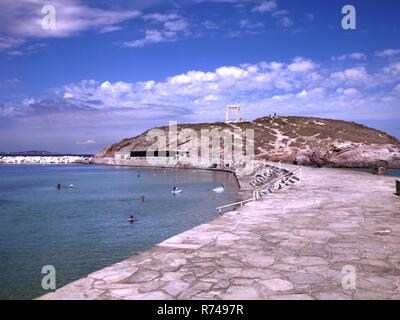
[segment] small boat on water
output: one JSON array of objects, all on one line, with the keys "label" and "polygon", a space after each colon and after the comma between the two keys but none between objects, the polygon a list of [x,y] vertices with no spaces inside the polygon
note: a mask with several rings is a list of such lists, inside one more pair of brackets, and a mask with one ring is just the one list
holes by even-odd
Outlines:
[{"label": "small boat on water", "polygon": [[172,190],[171,193],[176,194],[182,193],[184,191],[180,189],[175,189],[177,190]]}]

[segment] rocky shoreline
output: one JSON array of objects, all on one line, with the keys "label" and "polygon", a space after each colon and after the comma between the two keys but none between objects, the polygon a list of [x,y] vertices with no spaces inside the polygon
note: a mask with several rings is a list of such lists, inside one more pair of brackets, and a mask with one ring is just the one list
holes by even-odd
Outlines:
[{"label": "rocky shoreline", "polygon": [[[178,136],[177,141],[180,150],[196,156],[193,162],[196,166],[208,167],[214,163],[197,164],[198,152],[195,142],[195,137],[188,137],[183,133],[189,129],[199,137],[203,130],[222,132],[229,132],[243,141],[247,140],[254,144],[254,159],[292,164],[322,167],[349,168],[367,168],[376,166],[381,163],[392,169],[400,169],[400,141],[384,132],[363,126],[358,123],[336,120],[306,117],[263,117],[249,122],[225,123],[182,124],[177,127]],[[153,139],[148,139],[150,130],[138,136],[126,139],[105,148],[95,155],[94,161],[98,163],[121,164],[136,164],[140,166],[146,160],[137,157],[131,153],[147,151],[152,144]],[[169,133],[170,127],[155,128],[167,138]],[[253,130],[254,134],[250,140],[247,134],[247,130]],[[239,163],[229,163],[237,168]]]}]

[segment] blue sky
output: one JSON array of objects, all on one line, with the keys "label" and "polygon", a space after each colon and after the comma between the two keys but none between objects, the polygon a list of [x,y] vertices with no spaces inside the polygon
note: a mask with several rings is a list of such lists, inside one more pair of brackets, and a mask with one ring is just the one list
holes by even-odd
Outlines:
[{"label": "blue sky", "polygon": [[[185,123],[224,120],[224,104],[241,103],[245,120],[276,112],[283,115],[308,115],[357,121],[400,137],[400,43],[399,1],[385,0],[352,1],[318,0],[297,1],[291,0],[205,0],[169,1],[165,0],[125,1],[64,0],[52,1],[29,0],[12,1],[0,0],[0,151],[15,151],[37,149],[59,152],[94,152],[111,143],[140,133],[150,127],[169,124],[170,119]],[[341,26],[342,6],[352,4],[357,11],[357,30],[344,30]],[[42,6],[51,4],[56,8],[56,29],[47,31],[42,28]]]}]

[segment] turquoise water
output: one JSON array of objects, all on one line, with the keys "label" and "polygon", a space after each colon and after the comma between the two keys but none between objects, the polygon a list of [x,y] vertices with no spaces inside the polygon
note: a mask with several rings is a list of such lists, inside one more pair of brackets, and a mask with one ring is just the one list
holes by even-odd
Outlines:
[{"label": "turquoise water", "polygon": [[[138,177],[139,169],[95,166],[69,165],[63,166],[26,166],[0,165],[0,299],[30,299],[46,293],[41,287],[42,276],[41,272],[43,265],[52,265],[56,268],[57,288],[92,272],[128,257],[148,248],[172,236],[217,217],[218,213],[214,208],[238,200],[238,187],[234,176],[224,172],[181,170],[167,170],[141,169]],[[226,192],[221,194],[212,193],[211,189],[221,184],[226,185]],[[170,191],[173,184],[184,189],[184,193],[174,196]],[[132,224],[128,223],[128,215],[134,215],[138,220]],[[60,182],[64,187],[58,192],[55,186]],[[145,195],[145,202],[141,203],[138,199],[141,195]],[[69,184],[74,184],[75,188],[68,188]]]}]

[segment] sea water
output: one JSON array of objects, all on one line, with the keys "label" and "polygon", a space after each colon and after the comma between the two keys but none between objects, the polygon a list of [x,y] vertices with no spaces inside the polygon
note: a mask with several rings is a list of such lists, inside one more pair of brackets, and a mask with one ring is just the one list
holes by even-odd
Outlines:
[{"label": "sea water", "polygon": [[388,175],[391,176],[400,177],[400,170],[398,169],[394,170],[396,169],[392,169],[391,171],[390,169]]},{"label": "sea water", "polygon": [[[388,173],[387,175],[389,176],[400,177],[400,169],[389,169]],[[373,168],[354,168],[350,169],[346,169],[349,170],[353,170],[365,172],[370,173],[372,173]]]},{"label": "sea water", "polygon": [[[56,268],[56,283],[58,288],[95,271],[143,251],[172,236],[218,217],[216,207],[238,201],[238,187],[235,177],[231,174],[223,172],[194,170],[152,169],[144,169],[82,165],[0,165],[0,299],[32,299],[48,292],[41,288],[42,266],[51,265]],[[222,184],[226,185],[224,193],[214,193],[212,189]],[[174,185],[185,191],[175,196],[170,192]],[[127,221],[130,214],[136,218],[136,222],[132,224]],[[143,195],[146,199],[143,203],[138,199]],[[58,182],[62,185],[61,190],[56,189]]]}]

